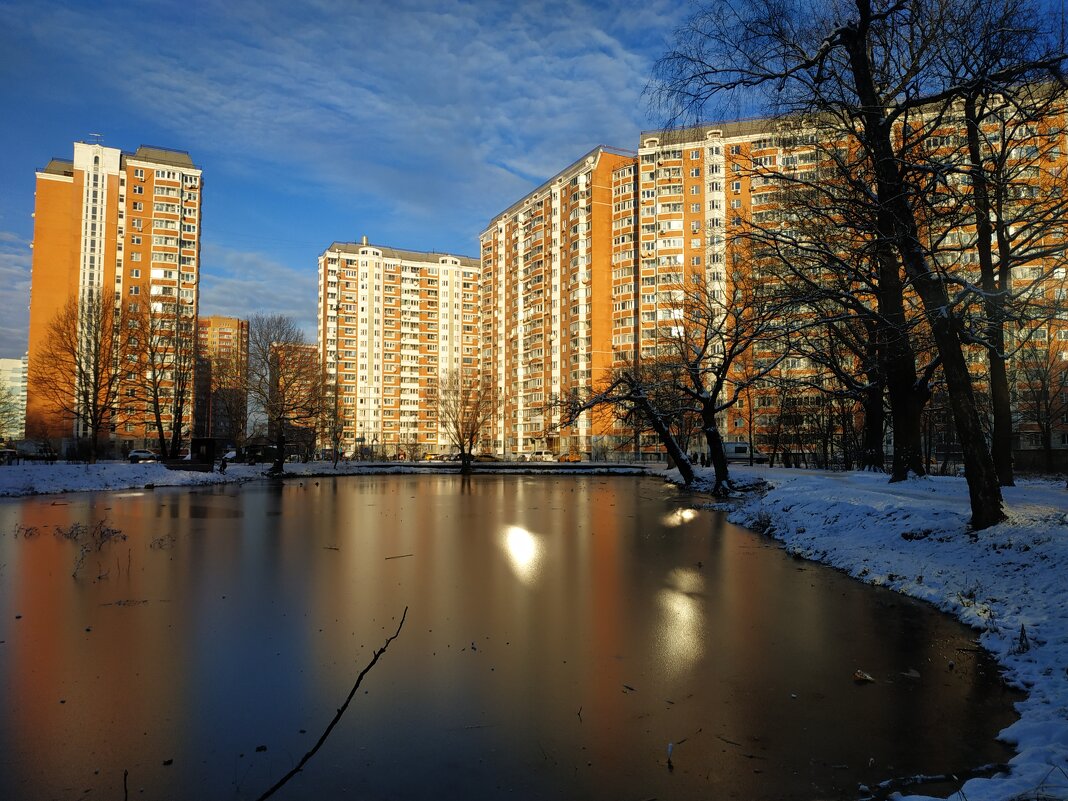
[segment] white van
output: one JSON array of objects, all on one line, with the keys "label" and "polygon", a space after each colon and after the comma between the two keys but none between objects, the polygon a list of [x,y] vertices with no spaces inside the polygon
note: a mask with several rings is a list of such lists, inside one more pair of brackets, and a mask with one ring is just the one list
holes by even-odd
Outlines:
[{"label": "white van", "polygon": [[[742,442],[724,442],[723,444],[727,462],[743,462],[748,463],[750,460],[750,447],[748,443]],[[752,457],[753,464],[765,464],[769,461],[767,456],[753,448]]]},{"label": "white van", "polygon": [[544,462],[551,462],[555,460],[554,454],[550,451],[541,450],[530,453],[529,461]]}]

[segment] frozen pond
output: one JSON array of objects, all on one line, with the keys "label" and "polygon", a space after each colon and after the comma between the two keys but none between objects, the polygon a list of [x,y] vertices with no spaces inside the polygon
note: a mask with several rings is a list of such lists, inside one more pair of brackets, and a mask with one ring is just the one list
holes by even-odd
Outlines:
[{"label": "frozen pond", "polygon": [[[122,798],[125,769],[132,799],[256,799],[315,743],[368,659],[409,611],[404,628],[374,669],[322,750],[275,798],[532,799],[830,799],[855,797],[857,784],[903,775],[953,772],[1011,756],[993,737],[1012,720],[1014,694],[1001,688],[993,663],[975,649],[973,633],[927,607],[792,558],[660,480],[633,477],[389,475],[187,489],[53,496],[0,502],[0,797],[9,801],[54,798]],[[92,551],[72,578],[78,546],[54,532],[101,521],[128,536]],[[858,668],[876,681],[854,683]]]}]

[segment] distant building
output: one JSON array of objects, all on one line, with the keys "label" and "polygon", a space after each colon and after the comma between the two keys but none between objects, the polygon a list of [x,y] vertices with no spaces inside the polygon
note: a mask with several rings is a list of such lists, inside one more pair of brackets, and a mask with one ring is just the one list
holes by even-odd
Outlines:
[{"label": "distant building", "polygon": [[16,412],[14,424],[9,430],[0,430],[0,439],[14,440],[23,438],[25,429],[27,357],[25,355],[20,359],[0,359],[0,386],[10,392],[14,398],[16,406]]},{"label": "distant building", "polygon": [[[108,297],[125,310],[151,310],[153,315],[167,316],[177,337],[193,336],[198,306],[202,173],[186,152],[142,145],[132,154],[97,143],[74,142],[74,160],[54,158],[36,176],[28,361],[27,434],[57,439],[88,434],[74,429],[76,422],[58,411],[35,381],[35,376],[48,369],[41,354],[51,322],[71,298]],[[138,387],[144,378],[129,370],[128,385],[114,411],[111,438],[136,443],[156,436],[148,427],[152,418]]]},{"label": "distant building", "polygon": [[246,430],[248,396],[247,375],[249,340],[249,322],[238,318],[222,316],[201,316],[198,321],[198,365],[196,395],[196,426],[198,435],[224,440],[229,444],[238,444]]},{"label": "distant building", "polygon": [[334,242],[319,258],[318,343],[327,384],[337,388],[335,404],[342,432],[341,447],[346,452],[415,456],[449,450],[450,442],[438,428],[435,410],[424,401],[427,387],[452,371],[476,373],[483,344],[479,330],[479,265],[476,259],[446,254],[411,251],[369,244],[366,237],[360,243]]}]

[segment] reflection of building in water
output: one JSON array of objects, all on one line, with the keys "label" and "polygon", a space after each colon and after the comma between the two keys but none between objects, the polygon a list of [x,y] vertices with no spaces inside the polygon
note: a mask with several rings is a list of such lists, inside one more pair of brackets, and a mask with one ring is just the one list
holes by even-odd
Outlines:
[{"label": "reflection of building in water", "polygon": [[[16,737],[0,737],[7,744],[0,796],[29,798],[60,797],[68,794],[72,775],[89,787],[118,786],[124,769],[145,749],[146,738],[181,739],[180,731],[185,717],[184,676],[177,653],[189,647],[170,626],[160,622],[158,612],[145,614],[147,606],[165,604],[178,596],[170,575],[145,571],[140,555],[148,550],[146,533],[154,527],[149,519],[141,526],[130,525],[147,506],[122,499],[125,493],[103,494],[90,501],[21,503],[21,528],[36,533],[11,540],[17,546],[5,550],[3,579],[10,594],[10,608],[21,616],[9,636],[0,665],[0,727],[16,732]],[[129,534],[129,540],[116,540],[89,552],[76,576],[71,575],[80,544],[88,541],[83,533],[77,543],[59,534],[76,526],[115,520],[111,506],[122,503],[127,517],[121,525]],[[12,795],[3,795],[8,782],[23,782],[22,790]]]}]

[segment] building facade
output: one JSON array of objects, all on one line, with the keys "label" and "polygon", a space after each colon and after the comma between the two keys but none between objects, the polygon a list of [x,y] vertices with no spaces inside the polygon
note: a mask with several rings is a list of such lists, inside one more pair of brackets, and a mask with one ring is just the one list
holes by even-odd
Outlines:
[{"label": "building facade", "polygon": [[0,432],[0,439],[14,440],[23,438],[25,429],[27,357],[23,355],[22,359],[0,359],[0,388],[8,393],[14,405],[13,413],[4,428]]},{"label": "building facade", "polygon": [[614,207],[624,200],[616,191],[616,179],[635,166],[634,154],[598,146],[495,217],[480,237],[481,265],[481,369],[486,380],[496,387],[503,406],[486,445],[509,459],[539,452],[590,454],[600,448],[615,426],[610,416],[592,412],[583,413],[573,426],[563,427],[554,399],[585,393],[608,375],[613,367],[613,239],[622,235],[614,223]]},{"label": "building facade", "polygon": [[[156,334],[141,334],[142,357],[148,336],[158,337],[159,353],[192,352],[196,334],[200,269],[201,171],[186,152],[142,145],[131,154],[99,143],[75,142],[73,160],[53,159],[36,176],[28,358],[27,435],[57,439],[87,435],[70,413],[63,414],[39,380],[49,369],[44,353],[51,323],[73,297],[82,309],[93,298],[112,299],[121,320],[150,315],[159,323],[145,323]],[[146,394],[142,391],[148,366],[124,356],[120,368],[125,384],[111,413],[111,438],[139,444],[156,436]],[[168,400],[184,391],[173,366],[158,371]],[[164,424],[187,426],[191,411],[183,416],[170,399],[164,405]]]},{"label": "building facade", "polygon": [[242,443],[248,419],[248,392],[249,324],[248,320],[225,316],[214,315],[198,317],[198,364],[196,386],[196,419],[198,435],[217,439],[225,444],[238,445]]},{"label": "building facade", "polygon": [[479,262],[468,257],[403,250],[369,243],[365,236],[361,242],[334,242],[319,258],[318,346],[328,389],[327,404],[333,407],[342,452],[362,456],[419,458],[426,454],[447,452],[451,446],[438,424],[435,410],[426,402],[427,390],[452,371],[476,374],[482,345],[479,328]]}]

